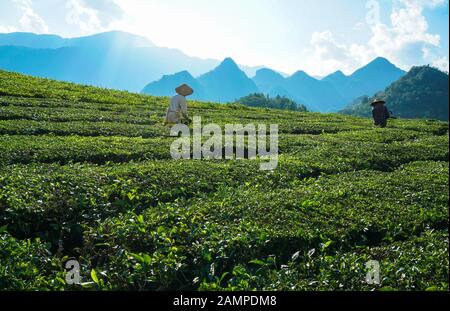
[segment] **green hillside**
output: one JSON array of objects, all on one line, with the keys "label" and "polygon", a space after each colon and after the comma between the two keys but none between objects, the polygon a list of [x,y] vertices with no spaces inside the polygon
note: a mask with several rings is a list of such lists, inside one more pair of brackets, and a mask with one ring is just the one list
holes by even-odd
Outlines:
[{"label": "green hillside", "polygon": [[[71,257],[81,263],[82,289],[193,290],[361,290],[384,289],[413,290],[448,290],[449,159],[448,122],[420,120],[392,120],[386,129],[374,128],[370,119],[342,115],[285,111],[209,103],[189,102],[190,114],[202,116],[204,123],[254,123],[279,124],[280,163],[274,172],[260,171],[257,160],[176,161],[171,159],[169,147],[172,140],[162,122],[168,99],[140,95],[41,79],[0,71],[0,289],[30,290],[43,289],[60,290],[78,288],[66,284],[63,263]],[[380,264],[381,284],[366,284],[366,262],[377,259]]]},{"label": "green hillside", "polygon": [[449,78],[448,74],[430,66],[421,66],[419,67],[414,67],[404,76],[393,83],[383,91],[377,93],[371,98],[363,96],[354,100],[354,102],[340,112],[346,114],[364,116],[371,116],[371,108],[370,103],[375,98],[382,98],[386,101],[389,108],[397,117],[404,118],[421,118],[434,119],[448,121],[449,111]]}]

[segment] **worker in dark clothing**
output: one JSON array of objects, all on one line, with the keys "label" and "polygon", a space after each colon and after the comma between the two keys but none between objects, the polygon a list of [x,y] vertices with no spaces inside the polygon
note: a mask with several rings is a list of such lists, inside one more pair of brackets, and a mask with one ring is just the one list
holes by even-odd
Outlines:
[{"label": "worker in dark clothing", "polygon": [[380,99],[376,99],[371,103],[372,109],[372,114],[374,121],[375,126],[378,126],[383,128],[387,126],[387,120],[391,117],[388,109],[385,105],[385,101]]}]

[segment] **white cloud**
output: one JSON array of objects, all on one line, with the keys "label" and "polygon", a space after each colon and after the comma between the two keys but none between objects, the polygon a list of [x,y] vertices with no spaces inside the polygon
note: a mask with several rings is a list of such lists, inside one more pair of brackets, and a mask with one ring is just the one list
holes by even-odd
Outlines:
[{"label": "white cloud", "polygon": [[13,26],[10,26],[0,25],[0,33],[7,33],[16,32],[17,30],[18,29]]},{"label": "white cloud", "polygon": [[438,68],[443,71],[448,73],[449,71],[449,58],[447,57],[443,57],[441,58],[435,59],[433,63],[432,64],[433,66]]},{"label": "white cloud", "polygon": [[380,23],[373,26],[372,29],[373,35],[369,42],[369,47],[374,51],[376,55],[381,55],[389,58],[403,66],[409,66],[414,61],[418,62],[424,57],[423,50],[425,49],[430,50],[440,45],[440,36],[428,33],[428,24],[423,14],[423,1],[415,0],[401,0],[398,2],[404,6],[400,8],[394,8],[390,17],[392,26],[389,26]]},{"label": "white cloud", "polygon": [[98,15],[99,13],[98,11],[92,8],[85,5],[83,1],[77,0],[69,0],[66,4],[66,8],[68,11],[66,15],[66,22],[69,24],[78,26],[81,32],[85,34],[96,33],[94,32],[102,31],[103,27],[100,19]]},{"label": "white cloud", "polygon": [[[406,70],[413,65],[430,64],[438,64],[439,69],[448,66],[448,56],[444,59],[440,47],[440,35],[429,33],[427,19],[422,15],[425,7],[431,8],[444,4],[446,0],[397,0],[390,15],[390,25],[383,24],[379,21],[369,25],[372,35],[366,44],[342,44],[336,41],[331,31],[315,32],[312,36],[311,43],[314,49],[314,62],[320,66],[321,75],[340,69],[348,73],[378,56],[385,57]],[[447,59],[447,65],[444,60]]]},{"label": "white cloud", "polygon": [[[107,27],[111,23],[115,21],[119,20],[124,17],[124,12],[122,8],[113,0],[96,0],[94,1],[89,1],[89,7],[97,11],[97,15],[101,22],[103,26]],[[84,3],[86,4],[86,0]]]},{"label": "white cloud", "polygon": [[31,0],[13,0],[21,12],[22,15],[19,20],[20,26],[20,30],[22,31],[38,33],[48,33],[48,27],[45,21],[34,11],[33,4]]},{"label": "white cloud", "polygon": [[[313,58],[313,62],[316,67],[315,70],[319,75],[325,75],[339,69],[348,72],[358,65],[361,60],[359,58],[357,46],[347,46],[347,45],[338,43],[333,36],[332,32],[328,30],[321,32],[314,32],[310,42],[314,49]],[[363,56],[365,51],[362,51]]]}]

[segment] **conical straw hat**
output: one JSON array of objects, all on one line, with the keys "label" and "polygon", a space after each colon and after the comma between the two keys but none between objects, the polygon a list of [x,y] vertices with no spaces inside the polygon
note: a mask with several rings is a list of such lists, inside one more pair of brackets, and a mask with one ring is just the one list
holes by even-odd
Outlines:
[{"label": "conical straw hat", "polygon": [[378,103],[382,103],[385,104],[386,102],[384,100],[377,98],[373,100],[371,104],[371,106],[372,106]]},{"label": "conical straw hat", "polygon": [[194,92],[192,88],[186,84],[183,84],[181,85],[175,89],[176,93],[183,96],[188,96],[192,94]]}]

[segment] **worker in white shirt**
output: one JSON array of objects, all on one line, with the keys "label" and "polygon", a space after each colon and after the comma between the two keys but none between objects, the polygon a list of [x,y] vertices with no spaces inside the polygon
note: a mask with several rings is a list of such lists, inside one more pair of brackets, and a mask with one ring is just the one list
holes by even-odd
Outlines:
[{"label": "worker in white shirt", "polygon": [[175,89],[177,94],[171,98],[169,107],[167,111],[165,120],[165,124],[169,124],[174,123],[176,124],[188,122],[190,121],[187,110],[187,106],[186,97],[193,94],[193,89],[186,84],[183,84]]}]

